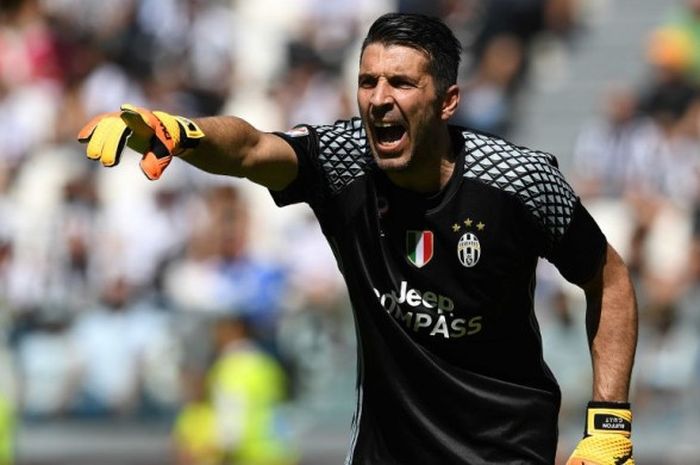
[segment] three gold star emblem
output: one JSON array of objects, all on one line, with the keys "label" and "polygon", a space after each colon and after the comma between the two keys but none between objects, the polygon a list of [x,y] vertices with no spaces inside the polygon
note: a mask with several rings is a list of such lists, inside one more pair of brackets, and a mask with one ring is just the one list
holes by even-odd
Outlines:
[{"label": "three gold star emblem", "polygon": [[475,224],[473,218],[467,218],[461,222],[463,223],[454,223],[451,227],[453,232],[457,233],[462,230],[462,224],[466,228],[472,228],[474,225],[478,231],[483,231],[487,225],[481,221],[479,221]]}]

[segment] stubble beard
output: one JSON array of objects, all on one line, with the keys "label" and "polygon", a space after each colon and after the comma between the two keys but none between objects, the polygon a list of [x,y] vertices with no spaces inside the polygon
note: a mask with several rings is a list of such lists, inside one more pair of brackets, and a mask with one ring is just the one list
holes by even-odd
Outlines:
[{"label": "stubble beard", "polygon": [[399,173],[407,170],[411,167],[412,163],[412,154],[405,154],[399,157],[389,158],[383,158],[379,157],[376,153],[373,153],[374,158],[375,162],[380,169],[386,172],[390,172]]}]

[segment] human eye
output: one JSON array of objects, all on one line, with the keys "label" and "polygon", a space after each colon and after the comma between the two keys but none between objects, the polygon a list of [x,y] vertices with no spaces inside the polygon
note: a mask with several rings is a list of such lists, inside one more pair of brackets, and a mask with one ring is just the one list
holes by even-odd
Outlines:
[{"label": "human eye", "polygon": [[364,88],[371,88],[375,86],[376,86],[377,79],[375,77],[368,75],[360,75],[358,79],[358,83],[359,87]]},{"label": "human eye", "polygon": [[390,83],[393,87],[401,89],[408,89],[416,87],[415,82],[414,81],[404,76],[397,76],[390,79]]}]

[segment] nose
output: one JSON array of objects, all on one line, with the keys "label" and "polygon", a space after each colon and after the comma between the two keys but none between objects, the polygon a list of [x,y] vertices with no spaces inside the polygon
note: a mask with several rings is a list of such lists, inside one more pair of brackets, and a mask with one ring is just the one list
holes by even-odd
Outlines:
[{"label": "nose", "polygon": [[373,112],[378,113],[384,113],[388,111],[394,103],[391,94],[390,87],[386,81],[381,78],[374,87],[370,96],[370,104]]}]

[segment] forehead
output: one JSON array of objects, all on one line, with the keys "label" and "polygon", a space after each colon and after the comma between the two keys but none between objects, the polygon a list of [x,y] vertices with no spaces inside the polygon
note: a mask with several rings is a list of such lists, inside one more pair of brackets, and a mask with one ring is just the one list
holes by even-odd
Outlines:
[{"label": "forehead", "polygon": [[379,43],[372,43],[365,48],[362,54],[360,62],[360,73],[383,74],[418,74],[428,72],[429,59],[427,53],[412,47],[400,45],[387,45]]}]

